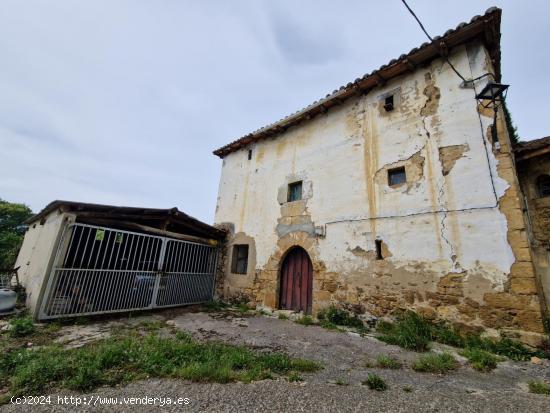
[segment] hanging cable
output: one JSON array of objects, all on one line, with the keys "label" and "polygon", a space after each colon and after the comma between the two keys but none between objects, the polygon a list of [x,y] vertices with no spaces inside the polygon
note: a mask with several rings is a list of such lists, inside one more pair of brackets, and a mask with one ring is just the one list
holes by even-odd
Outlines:
[{"label": "hanging cable", "polygon": [[418,23],[420,27],[425,34],[432,43],[432,44],[438,51],[446,61],[455,73],[462,81],[466,83],[467,81],[454,66],[448,58],[448,57],[443,55],[439,50],[439,49],[434,43],[434,41],[412,9],[409,6],[405,0],[401,0],[402,2],[410,13],[415,19]]}]

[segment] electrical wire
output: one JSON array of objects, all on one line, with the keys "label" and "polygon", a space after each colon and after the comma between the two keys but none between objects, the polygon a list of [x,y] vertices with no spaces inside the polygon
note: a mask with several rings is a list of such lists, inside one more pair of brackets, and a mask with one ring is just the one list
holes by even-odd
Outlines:
[{"label": "electrical wire", "polygon": [[434,40],[427,31],[424,26],[420,20],[409,6],[405,0],[401,0],[404,5],[417,22],[422,30],[428,38],[432,43],[432,46],[437,49],[437,50],[446,61],[454,72],[463,82],[467,82],[467,81],[454,66],[448,58],[449,57],[442,55],[444,54],[440,52],[439,48],[435,45]]},{"label": "electrical wire", "polygon": [[[478,210],[495,209],[499,207],[499,201],[495,185],[490,161],[485,139],[484,136],[483,125],[480,113],[478,112],[482,141],[488,166],[488,170],[493,194],[495,199],[494,204],[490,205],[457,209],[443,209],[427,211],[416,212],[408,214],[379,216],[356,218],[347,218],[326,222],[325,225],[347,222],[369,221],[372,220],[398,218],[403,218],[424,215],[455,212],[464,212]],[[477,95],[474,82],[488,76],[495,78],[493,73],[488,72],[468,81],[463,77],[447,58],[444,57],[447,62],[456,74],[466,83],[471,82],[474,90],[474,94]],[[417,21],[423,31],[433,44],[433,39],[426,30],[421,22],[416,15],[408,5],[405,0],[401,0],[405,6]]]}]

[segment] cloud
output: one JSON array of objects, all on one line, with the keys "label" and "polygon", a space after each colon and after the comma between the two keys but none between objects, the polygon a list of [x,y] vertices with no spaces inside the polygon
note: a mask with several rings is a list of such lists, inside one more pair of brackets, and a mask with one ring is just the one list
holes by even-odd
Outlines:
[{"label": "cloud", "polygon": [[[298,2],[289,0],[181,1],[98,0],[90,1],[2,0],[0,8],[0,198],[29,204],[36,212],[55,198],[147,207],[176,207],[207,222],[213,221],[221,161],[210,153],[216,148],[262,126],[278,120],[425,41],[417,25],[398,2],[303,0]],[[509,105],[521,135],[534,139],[549,133],[541,113],[548,112],[546,72],[550,57],[537,49],[533,39],[544,39],[550,35],[544,16],[550,7],[543,1],[532,2],[531,9],[512,1],[496,1],[503,9],[503,79],[510,84]],[[483,11],[494,2],[489,0],[439,4],[418,0],[414,7],[434,36]]]}]

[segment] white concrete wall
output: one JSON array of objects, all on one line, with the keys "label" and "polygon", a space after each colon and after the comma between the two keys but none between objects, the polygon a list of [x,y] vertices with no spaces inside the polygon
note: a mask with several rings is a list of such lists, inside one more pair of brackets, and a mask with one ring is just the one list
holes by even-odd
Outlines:
[{"label": "white concrete wall", "polygon": [[[223,161],[215,223],[234,223],[235,233],[244,233],[255,241],[255,270],[262,271],[276,250],[279,237],[276,228],[281,215],[281,206],[277,200],[279,187],[288,184],[289,177],[298,176],[311,183],[312,189],[306,212],[316,226],[326,225],[326,237],[317,239],[318,256],[329,271],[339,273],[351,283],[359,285],[375,278],[377,269],[367,256],[351,252],[357,247],[366,251],[374,250],[376,237],[383,239],[392,255],[383,261],[391,263],[392,268],[410,271],[428,271],[442,276],[451,272],[475,273],[480,282],[501,292],[515,258],[507,239],[507,220],[495,205],[493,187],[500,198],[509,185],[497,175],[497,162],[488,143],[485,151],[483,136],[491,122],[489,118],[478,116],[474,90],[461,88],[461,81],[443,61],[437,60],[426,67],[392,81],[368,94],[351,100],[274,138],[264,140],[226,156]],[[404,186],[391,189],[387,184],[385,171],[376,172],[390,164],[406,160],[416,153],[424,158],[421,178]],[[458,70],[468,77],[476,77],[486,71],[485,49],[461,46],[453,50],[451,58]],[[443,176],[439,148],[452,145],[467,145],[467,149],[447,176]],[[425,92],[430,83],[429,75],[441,94],[433,114],[420,115],[423,108],[430,105]],[[381,108],[380,97],[393,90],[398,90],[396,110],[386,114]],[[454,210],[473,209],[463,212],[433,213],[439,210]],[[252,160],[247,159],[249,147],[253,150]],[[491,181],[487,155],[493,177]]]},{"label": "white concrete wall", "polygon": [[40,295],[44,281],[47,277],[48,268],[55,252],[55,245],[66,220],[66,214],[59,213],[55,210],[45,218],[44,225],[38,221],[32,224],[26,232],[23,243],[16,262],[15,266],[20,267],[18,273],[19,279],[21,283],[25,288],[27,296],[27,306],[31,312],[36,315],[39,309],[37,307]]}]

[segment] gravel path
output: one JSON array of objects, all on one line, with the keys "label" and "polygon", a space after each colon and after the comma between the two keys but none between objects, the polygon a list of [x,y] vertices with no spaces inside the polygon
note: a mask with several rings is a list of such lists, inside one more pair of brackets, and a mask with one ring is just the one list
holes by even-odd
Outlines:
[{"label": "gravel path", "polygon": [[[328,331],[316,326],[302,326],[291,321],[262,316],[245,317],[232,313],[172,312],[163,314],[169,324],[187,331],[199,340],[216,340],[263,349],[280,350],[296,357],[319,360],[325,367],[315,374],[303,375],[304,382],[290,383],[285,380],[268,380],[254,383],[210,384],[190,383],[174,380],[149,380],[133,383],[120,388],[102,388],[90,394],[73,394],[97,406],[57,404],[57,395],[52,395],[51,404],[32,406],[32,412],[69,412],[78,411],[101,412],[197,411],[222,412],[307,411],[340,411],[347,412],[370,411],[407,412],[411,411],[440,412],[537,412],[550,411],[550,397],[527,392],[527,381],[534,378],[550,380],[550,362],[544,359],[541,365],[524,362],[503,361],[492,373],[479,373],[468,367],[463,359],[459,358],[462,365],[458,371],[443,375],[416,373],[408,367],[418,354],[385,344],[371,337],[361,337],[355,334]],[[368,367],[381,354],[390,354],[400,359],[406,366],[400,370],[390,370]],[[132,404],[123,398],[152,397],[178,399],[188,398],[188,404],[160,406],[161,400],[154,405]],[[380,392],[369,389],[361,383],[372,371],[387,380],[388,390]],[[29,405],[10,405],[0,408],[1,412],[27,412]],[[104,398],[116,398],[117,405],[100,405]],[[412,391],[406,392],[403,387],[411,387]],[[336,381],[348,383],[337,386]],[[71,395],[65,391],[59,395]]]}]

